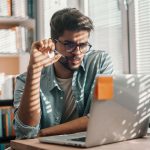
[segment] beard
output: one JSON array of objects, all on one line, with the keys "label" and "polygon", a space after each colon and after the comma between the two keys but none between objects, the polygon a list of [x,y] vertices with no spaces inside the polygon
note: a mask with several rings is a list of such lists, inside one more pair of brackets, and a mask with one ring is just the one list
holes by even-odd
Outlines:
[{"label": "beard", "polygon": [[[59,64],[60,62],[62,66],[67,69],[71,71],[72,72],[77,71],[79,68],[81,64],[81,60],[82,59],[76,56],[68,57],[67,56],[64,58],[62,57],[58,60]],[[80,61],[80,62],[77,66],[72,64],[72,66],[69,62],[73,60],[77,60]]]}]

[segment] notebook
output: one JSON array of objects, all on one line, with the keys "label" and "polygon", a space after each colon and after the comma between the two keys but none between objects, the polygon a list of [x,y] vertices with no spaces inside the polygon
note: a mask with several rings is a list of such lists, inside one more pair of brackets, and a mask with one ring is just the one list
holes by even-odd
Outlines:
[{"label": "notebook", "polygon": [[59,135],[54,136],[40,137],[39,140],[40,142],[58,144],[75,146],[80,147],[90,147],[117,142],[139,138],[145,136],[147,132],[150,113],[150,75],[145,75],[122,74],[118,75],[99,75],[96,77],[93,97],[87,131],[73,134]]}]

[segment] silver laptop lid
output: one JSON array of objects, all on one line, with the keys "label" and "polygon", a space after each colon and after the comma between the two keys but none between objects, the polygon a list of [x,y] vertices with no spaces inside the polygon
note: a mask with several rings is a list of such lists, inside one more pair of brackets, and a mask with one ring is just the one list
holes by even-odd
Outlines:
[{"label": "silver laptop lid", "polygon": [[121,75],[106,76],[102,75],[97,76],[95,91],[98,92],[94,99],[90,112],[90,119],[89,121],[86,141],[86,147],[99,145],[121,141],[141,137],[145,135],[147,131],[148,122],[148,118],[150,115],[150,75],[125,75]]}]

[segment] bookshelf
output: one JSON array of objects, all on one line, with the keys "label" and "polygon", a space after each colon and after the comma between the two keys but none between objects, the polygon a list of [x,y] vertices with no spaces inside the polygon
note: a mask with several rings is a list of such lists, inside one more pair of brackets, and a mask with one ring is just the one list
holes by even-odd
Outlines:
[{"label": "bookshelf", "polygon": [[30,18],[15,17],[12,16],[6,17],[1,16],[0,19],[0,29],[13,27],[14,26],[21,26],[32,29],[35,29],[35,20]]},{"label": "bookshelf", "polygon": [[13,99],[14,86],[15,76],[11,75],[6,75],[3,73],[1,73],[0,76],[0,150],[3,150],[9,146],[10,140],[15,139],[15,131],[13,125],[14,114]]},{"label": "bookshelf", "polygon": [[13,100],[0,100],[0,108],[3,106],[13,106]]},{"label": "bookshelf", "polygon": [[[26,49],[25,47],[23,51],[22,49],[22,45],[26,45],[26,43],[22,43],[19,47],[17,51],[12,53],[7,52],[1,53],[0,51],[0,72],[2,72],[2,71],[7,74],[11,74],[13,75],[17,74],[22,73],[26,70],[24,69],[23,71],[22,68],[26,68],[28,64],[29,57],[29,53],[32,42],[36,39],[36,37],[35,30],[36,32],[35,24],[35,20],[30,18],[15,17],[11,16],[13,17],[0,17],[0,29],[10,29],[16,27],[23,27],[27,29],[28,30],[32,31],[32,39],[28,44],[28,52],[26,52],[27,47]],[[23,39],[25,40],[21,42],[23,42],[27,39]],[[24,59],[21,58],[23,57]],[[19,44],[19,41],[18,42]]]},{"label": "bookshelf", "polygon": [[[2,149],[2,150],[6,148],[10,141],[11,140],[15,139],[15,131],[13,127],[14,110],[14,109],[12,105],[13,105],[13,100],[3,100],[5,101],[1,100],[0,101],[0,105],[4,105],[2,106],[0,106],[0,149]],[[7,101],[7,103],[5,102]]]},{"label": "bookshelf", "polygon": [[[2,80],[0,79],[0,145],[0,150],[4,150],[9,144],[10,140],[14,139],[15,138],[15,134],[13,126],[14,111],[13,104],[13,99],[14,81],[14,77],[18,74],[25,72],[28,65],[30,53],[30,50],[32,42],[35,41],[36,37],[36,22],[35,18],[36,8],[36,0],[20,0],[22,1],[14,0],[3,0],[1,1],[0,10],[0,77],[1,79],[1,73],[4,73],[6,76],[11,75],[13,76],[13,82],[7,82],[7,84],[1,82]],[[7,99],[8,95],[12,95],[10,99]],[[8,87],[12,86],[12,91],[11,88]],[[12,92],[12,94],[9,93]]]},{"label": "bookshelf", "polygon": [[4,137],[1,138],[0,136],[0,143],[5,143],[3,144],[8,143],[8,140],[10,143],[10,141],[15,139],[15,136],[10,136],[6,138]]},{"label": "bookshelf", "polygon": [[[32,40],[28,42],[28,47],[29,45],[28,50],[25,49],[27,48],[25,47],[23,51],[21,46],[19,46],[18,50],[14,53],[5,52],[3,53],[0,52],[0,72],[2,72],[2,71],[7,74],[11,74],[13,75],[17,74],[22,73],[25,71],[28,64],[29,58],[29,53],[32,42],[36,39],[36,29],[35,20],[30,18],[26,18],[10,16],[11,17],[0,17],[0,29],[10,29],[14,27],[23,27],[28,30],[32,31]],[[26,46],[26,45],[27,43],[24,43],[22,45]],[[27,39],[22,39],[23,41],[23,42]],[[18,43],[20,42],[19,40]]]}]

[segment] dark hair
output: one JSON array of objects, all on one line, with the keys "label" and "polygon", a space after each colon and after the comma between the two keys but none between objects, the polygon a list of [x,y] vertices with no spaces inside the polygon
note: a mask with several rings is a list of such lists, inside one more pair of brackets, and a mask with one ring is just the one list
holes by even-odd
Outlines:
[{"label": "dark hair", "polygon": [[51,32],[51,38],[54,39],[58,39],[62,34],[63,36],[63,34],[65,30],[76,31],[85,30],[89,32],[92,30],[93,30],[94,26],[93,28],[93,23],[91,19],[83,14],[78,10],[75,8],[66,8],[61,10],[60,10],[54,13],[52,17],[50,22]]}]

